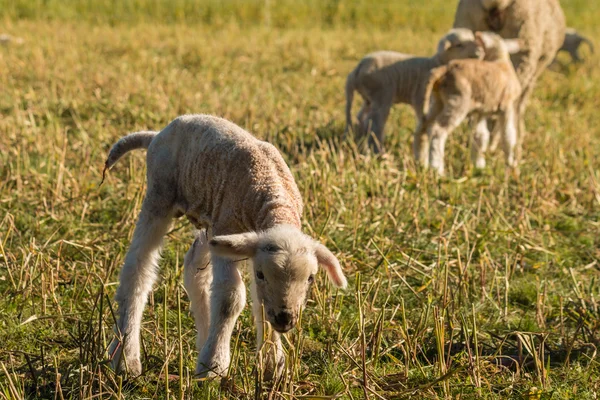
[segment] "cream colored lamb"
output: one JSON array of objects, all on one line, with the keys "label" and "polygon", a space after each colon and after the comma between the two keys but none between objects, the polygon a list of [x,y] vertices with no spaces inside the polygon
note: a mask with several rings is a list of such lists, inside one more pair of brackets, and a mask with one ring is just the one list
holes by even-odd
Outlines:
[{"label": "cream colored lamb", "polygon": [[[258,139],[229,121],[208,115],[185,115],[177,118],[160,132],[137,132],[124,137],[112,147],[105,168],[109,168],[124,154],[134,149],[147,148],[147,171],[148,187],[129,250],[125,258],[115,299],[119,307],[116,337],[109,349],[113,367],[118,370],[128,369],[134,375],[141,374],[140,351],[140,326],[144,307],[155,280],[162,238],[168,231],[174,218],[185,215],[200,232],[185,258],[185,286],[191,300],[191,306],[198,332],[197,343],[199,355],[195,374],[200,377],[226,374],[230,363],[230,340],[235,323],[246,302],[245,287],[238,269],[249,259],[251,266],[251,290],[254,303],[253,309],[258,331],[258,351],[270,355],[266,375],[272,377],[285,366],[280,336],[294,327],[320,264],[336,287],[346,287],[346,279],[335,256],[324,246],[301,232],[302,200],[290,170],[275,147]],[[263,322],[263,306],[265,318],[274,329],[268,340],[272,347],[262,350]]]},{"label": "cream colored lamb", "polygon": [[370,146],[377,152],[383,150],[383,137],[384,126],[389,114],[392,105],[396,103],[403,103],[411,105],[415,111],[417,119],[417,127],[415,131],[415,149],[420,149],[420,142],[424,135],[419,124],[422,119],[421,112],[423,108],[423,94],[428,75],[432,69],[457,58],[480,58],[483,53],[474,40],[473,32],[467,29],[452,29],[438,43],[437,53],[433,56],[428,58],[387,51],[381,51],[369,54],[362,59],[354,70],[348,75],[346,83],[346,133],[351,128],[352,124],[351,110],[355,90],[360,94],[364,102],[357,116],[360,135],[364,136],[372,131],[374,136],[369,136]]},{"label": "cream colored lamb", "polygon": [[[432,72],[426,88],[423,114],[427,117],[423,123],[427,128],[430,143],[429,154],[429,165],[441,175],[444,175],[444,149],[447,138],[451,133],[467,116],[471,116],[478,126],[485,125],[487,116],[497,116],[503,136],[507,165],[515,166],[514,148],[517,140],[516,113],[521,87],[510,60],[510,53],[519,51],[519,43],[515,40],[504,40],[498,35],[488,32],[475,32],[476,39],[481,41],[486,53],[485,60],[453,60],[447,65],[436,68]],[[484,154],[490,134],[486,129],[476,129],[473,140],[472,158],[477,168],[485,167]]]},{"label": "cream colored lamb", "polygon": [[558,0],[460,0],[456,11],[454,24],[454,28],[466,28],[476,31],[493,31],[506,39],[519,38],[521,45],[521,51],[511,56],[512,61],[522,88],[522,92],[518,101],[517,116],[518,122],[518,140],[520,144],[525,133],[524,115],[529,99],[538,78],[547,66],[551,63],[562,44],[565,36],[565,18]]},{"label": "cream colored lamb", "polygon": [[571,28],[567,28],[562,46],[559,50],[560,51],[568,52],[573,62],[579,63],[583,61],[579,53],[579,49],[582,43],[586,43],[589,47],[592,54],[594,53],[594,45],[589,39],[582,35],[578,33],[575,29]]}]

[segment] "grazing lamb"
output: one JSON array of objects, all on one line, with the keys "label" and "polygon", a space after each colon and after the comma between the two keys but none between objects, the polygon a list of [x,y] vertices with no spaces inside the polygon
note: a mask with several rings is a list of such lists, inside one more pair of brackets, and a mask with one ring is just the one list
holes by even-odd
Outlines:
[{"label": "grazing lamb", "polygon": [[[500,129],[504,136],[504,147],[508,166],[515,166],[514,148],[516,143],[516,113],[517,101],[521,92],[521,87],[510,60],[510,53],[519,51],[519,44],[517,40],[504,40],[498,35],[488,32],[476,32],[474,37],[482,43],[486,53],[485,60],[453,60],[449,64],[434,69],[426,86],[423,114],[425,118],[424,124],[427,128],[430,143],[429,156],[429,163],[440,175],[444,175],[444,150],[447,137],[470,114],[478,126],[485,125],[487,116],[497,116]],[[472,158],[477,168],[485,167],[484,154],[490,134],[486,129],[476,129],[472,151]]]},{"label": "grazing lamb", "polygon": [[346,133],[352,127],[352,118],[351,113],[354,91],[358,92],[365,101],[357,116],[359,127],[359,133],[363,135],[368,134],[370,127],[375,137],[369,137],[370,146],[377,152],[383,150],[383,130],[392,105],[396,103],[403,103],[411,105],[415,111],[417,118],[417,127],[415,131],[415,149],[421,148],[419,142],[423,135],[417,133],[421,131],[419,123],[422,119],[421,112],[423,108],[423,94],[428,75],[432,69],[457,58],[480,58],[484,52],[477,46],[474,40],[473,32],[467,29],[452,29],[439,41],[437,52],[434,56],[428,58],[387,51],[381,51],[369,54],[362,59],[354,70],[348,75],[346,83]]},{"label": "grazing lamb", "polygon": [[519,149],[525,134],[524,113],[529,99],[537,79],[554,58],[563,41],[565,32],[565,18],[558,0],[460,0],[456,11],[454,24],[454,28],[466,28],[476,31],[494,31],[504,38],[519,38],[521,45],[521,51],[517,54],[513,54],[511,58],[522,88],[522,92],[519,98],[517,112]]},{"label": "grazing lamb", "polygon": [[[139,335],[143,309],[156,277],[157,262],[163,236],[167,233],[173,219],[185,215],[197,229],[203,229],[185,257],[185,282],[198,331],[197,345],[200,352],[195,373],[200,377],[226,374],[230,361],[230,341],[235,322],[245,304],[245,288],[238,268],[248,259],[252,264],[251,290],[254,303],[253,310],[258,329],[259,351],[270,355],[265,374],[271,377],[281,371],[285,363],[279,335],[294,327],[320,263],[336,287],[346,287],[347,283],[336,257],[325,247],[301,232],[302,199],[289,169],[277,150],[229,121],[208,115],[185,115],[177,118],[160,132],[139,132],[123,137],[112,147],[106,163],[105,171],[130,150],[147,147],[147,172],[148,188],[120,277],[120,284],[115,297],[119,310],[115,339],[109,349],[114,369],[123,370],[123,362],[133,375],[141,374]],[[270,347],[262,350],[263,322],[263,306],[265,318],[274,329],[269,339]]]},{"label": "grazing lamb", "polygon": [[586,43],[589,47],[592,54],[594,53],[594,46],[592,42],[587,38],[578,33],[575,29],[571,28],[567,28],[562,46],[558,51],[564,51],[569,53],[573,62],[579,63],[583,61],[579,53],[579,48],[582,43]]}]

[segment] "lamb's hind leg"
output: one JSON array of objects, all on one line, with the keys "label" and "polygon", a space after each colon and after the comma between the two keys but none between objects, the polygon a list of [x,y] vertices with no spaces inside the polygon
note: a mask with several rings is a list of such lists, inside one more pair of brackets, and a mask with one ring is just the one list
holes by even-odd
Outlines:
[{"label": "lamb's hind leg", "polygon": [[227,373],[230,362],[230,345],[231,337],[235,323],[245,304],[246,294],[243,282],[237,267],[239,262],[225,259],[214,255],[211,259],[213,276],[210,299],[210,325],[208,337],[201,351],[196,368],[196,373],[199,378],[218,375],[225,376]]},{"label": "lamb's hind leg", "polygon": [[210,264],[210,255],[206,231],[199,232],[198,236],[184,258],[184,284],[190,300],[190,308],[192,312],[197,330],[196,347],[199,353],[207,340],[210,323],[210,287],[212,280],[212,267]]},{"label": "lamb's hind leg", "polygon": [[503,142],[504,149],[507,166],[513,168],[517,166],[517,160],[515,150],[518,142],[517,125],[519,122],[517,119],[517,112],[511,107],[501,119],[502,126],[504,135]]},{"label": "lamb's hind leg", "polygon": [[370,112],[371,107],[369,101],[365,100],[362,106],[357,115],[358,125],[358,135],[360,139],[366,135],[369,128],[368,125],[368,116]]},{"label": "lamb's hind leg", "polygon": [[126,369],[133,375],[140,375],[142,370],[140,358],[140,331],[143,312],[150,291],[156,278],[158,257],[163,236],[168,232],[172,218],[172,211],[163,203],[160,207],[156,207],[154,201],[146,195],[135,229],[131,245],[126,255],[124,264],[119,277],[120,282],[114,299],[118,304],[118,321],[115,330],[117,336],[110,345],[109,352],[113,368],[119,371]]}]

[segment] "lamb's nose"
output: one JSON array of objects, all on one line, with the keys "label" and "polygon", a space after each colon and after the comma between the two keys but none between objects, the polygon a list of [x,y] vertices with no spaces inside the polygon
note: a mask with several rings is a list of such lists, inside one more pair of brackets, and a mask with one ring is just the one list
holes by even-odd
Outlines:
[{"label": "lamb's nose", "polygon": [[280,311],[275,317],[275,321],[277,325],[283,328],[289,328],[292,322],[293,318],[293,314],[287,311]]}]

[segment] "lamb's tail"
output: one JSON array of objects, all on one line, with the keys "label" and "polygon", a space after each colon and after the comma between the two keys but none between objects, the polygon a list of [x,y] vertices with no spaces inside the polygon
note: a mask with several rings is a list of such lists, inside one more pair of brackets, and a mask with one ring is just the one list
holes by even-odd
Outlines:
[{"label": "lamb's tail", "polygon": [[425,117],[428,115],[430,108],[431,95],[434,90],[436,85],[442,77],[447,71],[447,66],[443,66],[439,67],[432,70],[425,88],[423,107],[423,116]]},{"label": "lamb's tail", "polygon": [[351,113],[354,94],[354,81],[356,70],[353,70],[348,76],[346,82],[345,88],[346,100],[346,111],[345,109],[346,117],[346,124],[345,133],[347,134],[352,127],[352,117]]},{"label": "lamb's tail", "polygon": [[104,182],[106,171],[112,167],[120,158],[128,152],[135,149],[143,148],[147,149],[154,138],[159,132],[151,131],[142,131],[129,134],[123,137],[113,145],[106,160],[100,185]]}]

